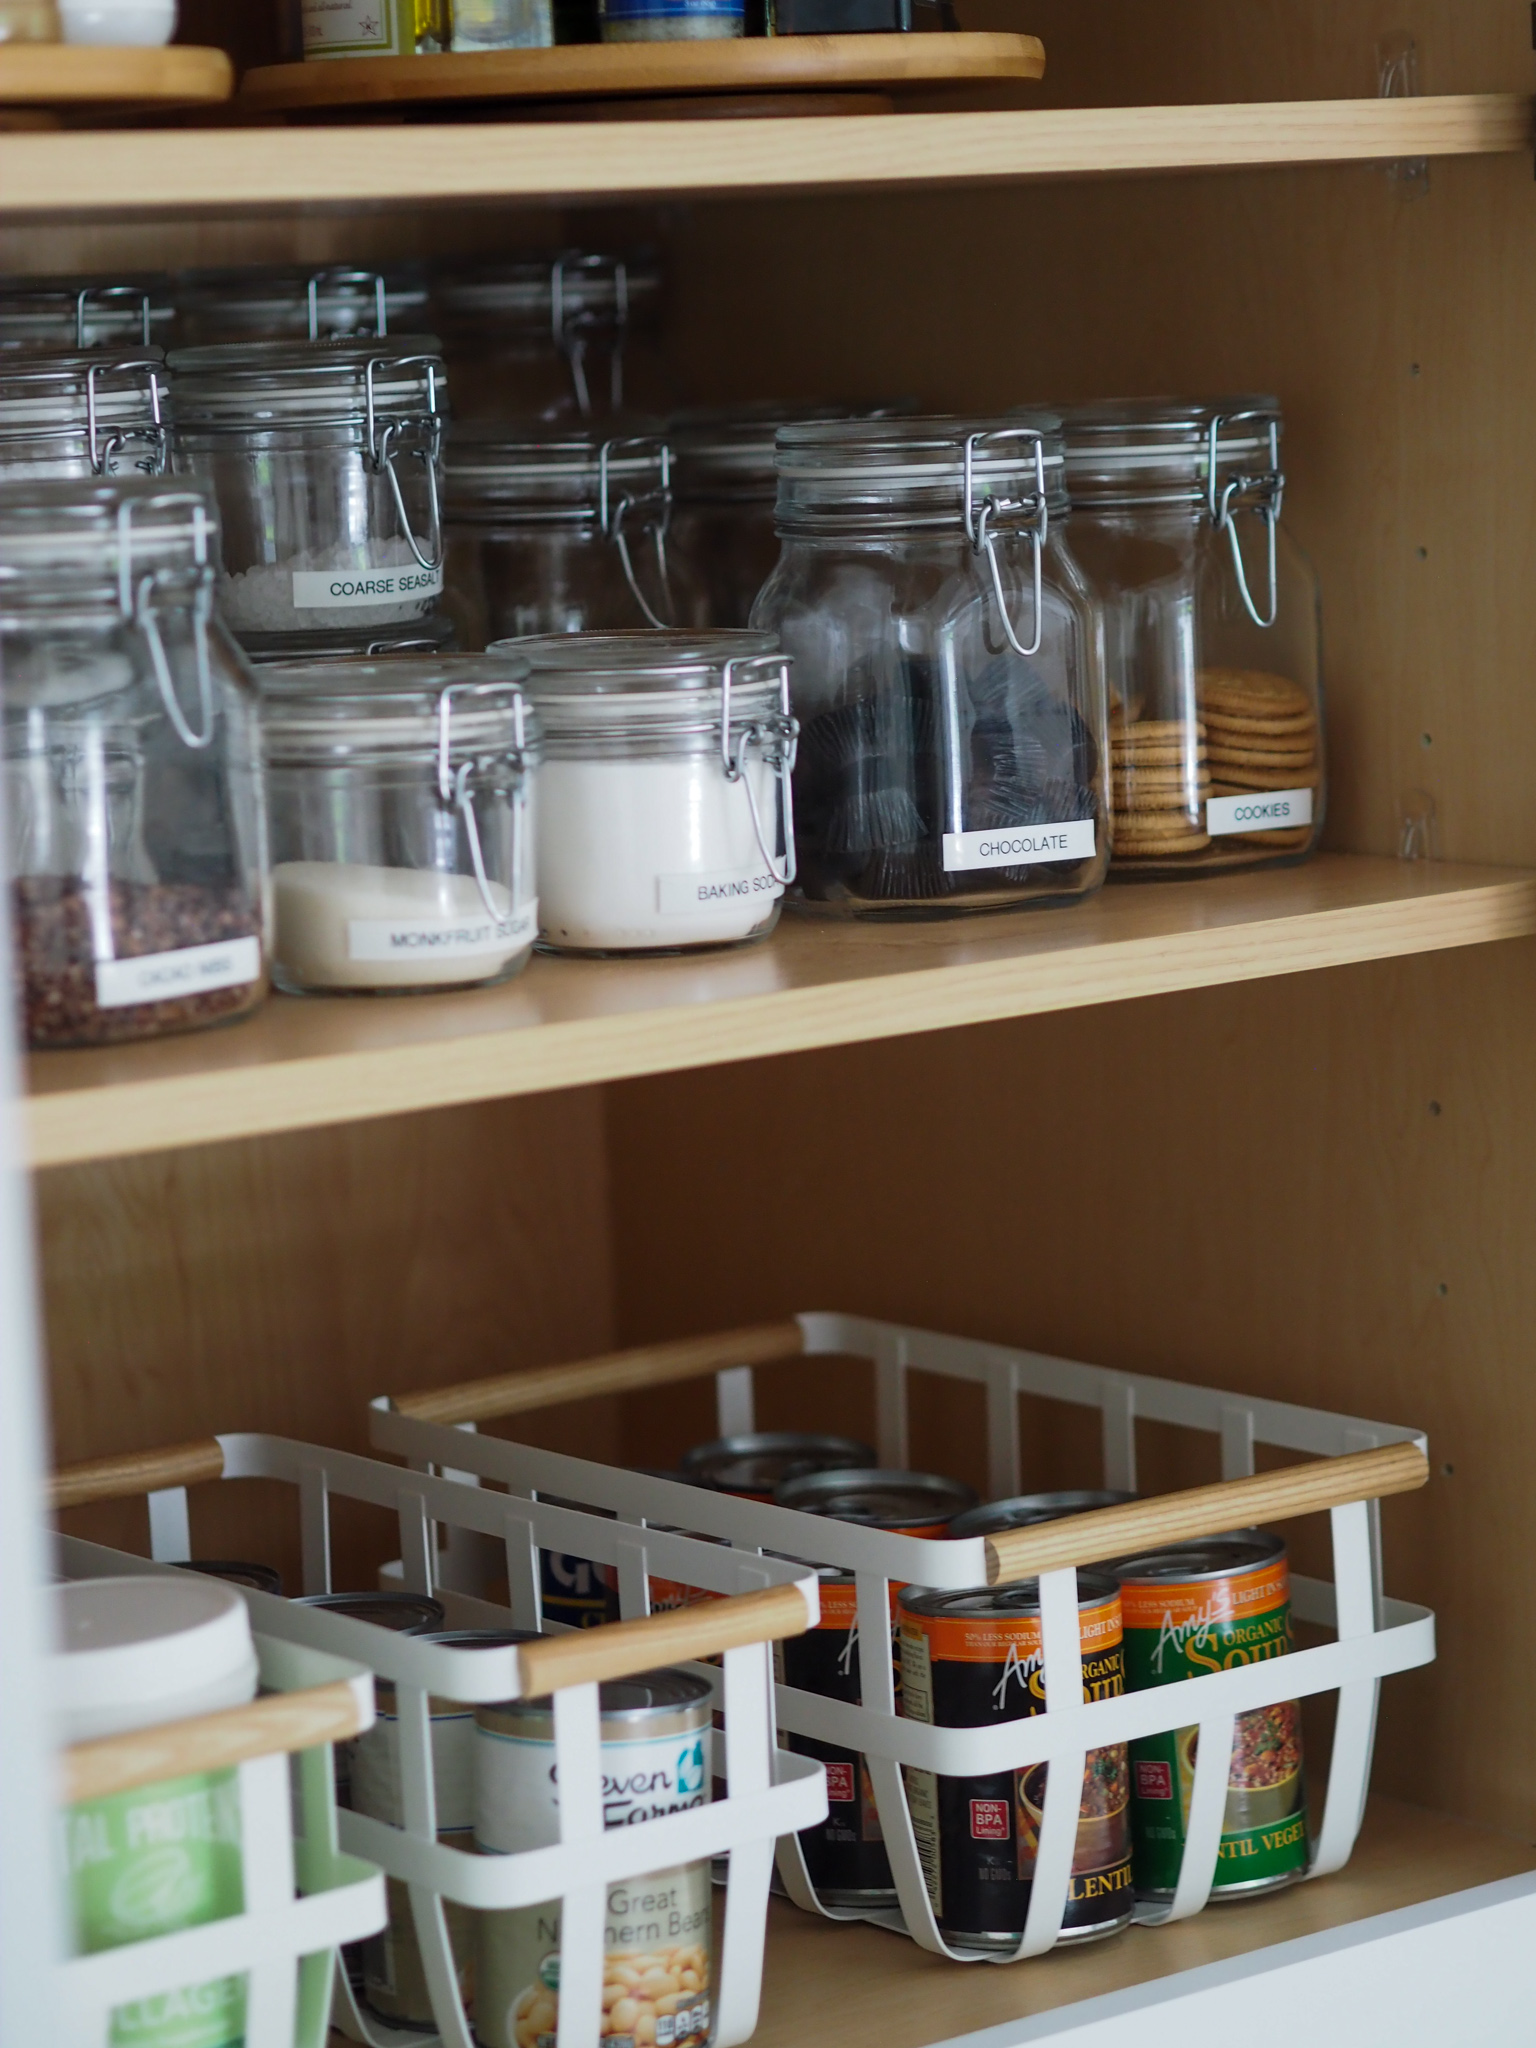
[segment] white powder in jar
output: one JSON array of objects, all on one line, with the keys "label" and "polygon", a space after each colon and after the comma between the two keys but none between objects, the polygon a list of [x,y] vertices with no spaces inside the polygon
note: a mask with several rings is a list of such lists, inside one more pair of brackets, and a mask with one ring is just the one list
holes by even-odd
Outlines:
[{"label": "white powder in jar", "polygon": [[782,894],[758,845],[746,791],[749,777],[765,839],[772,849],[778,810],[777,772],[758,756],[750,756],[741,782],[727,783],[717,755],[702,752],[690,755],[584,759],[547,757],[542,766],[536,831],[542,937],[549,946],[576,951],[628,951],[741,942],[771,926]]},{"label": "white powder in jar", "polygon": [[528,958],[537,929],[537,902],[530,898],[514,907],[508,888],[492,881],[489,892],[501,922],[491,919],[475,878],[433,871],[322,861],[280,862],[273,871],[276,931],[274,977],[289,990],[404,989],[459,985],[496,979]]},{"label": "white powder in jar", "polygon": [[279,563],[255,565],[219,579],[220,608],[226,625],[236,633],[287,632],[392,623],[419,617],[431,610],[444,585],[442,571],[423,570],[404,537],[361,544],[338,543],[327,548],[303,549]]}]

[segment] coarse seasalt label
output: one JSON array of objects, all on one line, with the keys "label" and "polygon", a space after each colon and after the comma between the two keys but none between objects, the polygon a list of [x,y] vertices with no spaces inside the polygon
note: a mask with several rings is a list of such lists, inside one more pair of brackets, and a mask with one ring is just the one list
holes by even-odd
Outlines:
[{"label": "coarse seasalt label", "polygon": [[943,865],[946,873],[1092,859],[1097,851],[1097,825],[1092,818],[1074,821],[945,834],[943,838]]},{"label": "coarse seasalt label", "polygon": [[502,922],[487,916],[447,921],[429,918],[384,920],[355,919],[348,922],[348,950],[350,959],[372,963],[417,958],[466,959],[507,954],[533,941],[538,931],[538,908],[536,899]]},{"label": "coarse seasalt label", "polygon": [[412,54],[400,41],[397,22],[402,15],[414,25],[411,0],[302,0],[303,39],[306,57],[330,54],[385,53]]},{"label": "coarse seasalt label", "polygon": [[96,1005],[105,1009],[184,999],[203,993],[254,983],[262,977],[261,943],[254,935],[170,951],[95,963]]},{"label": "coarse seasalt label", "polygon": [[659,875],[656,879],[658,911],[664,915],[694,915],[756,902],[767,903],[783,895],[783,884],[763,867],[744,870],[730,870],[688,875],[681,874]]},{"label": "coarse seasalt label", "polygon": [[1308,827],[1313,821],[1314,790],[1308,787],[1276,792],[1254,792],[1232,797],[1210,798],[1206,804],[1206,830],[1212,837]]},{"label": "coarse seasalt label", "polygon": [[441,594],[444,586],[443,569],[425,569],[414,564],[400,567],[317,571],[309,570],[292,572],[292,601],[295,609],[359,608],[424,600]]}]

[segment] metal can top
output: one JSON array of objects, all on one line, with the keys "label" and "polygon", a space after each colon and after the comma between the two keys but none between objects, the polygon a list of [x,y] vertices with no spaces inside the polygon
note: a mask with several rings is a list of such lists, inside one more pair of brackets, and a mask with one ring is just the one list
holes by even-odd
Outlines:
[{"label": "metal can top", "polygon": [[917,1472],[866,1468],[814,1473],[787,1481],[775,1491],[776,1504],[800,1511],[898,1533],[942,1535],[953,1517],[976,1504],[975,1489],[944,1476]]},{"label": "metal can top", "polygon": [[[1041,1606],[1038,1577],[1005,1586],[952,1590],[907,1586],[898,1594],[899,1611],[919,1616],[960,1620],[985,1619],[1006,1623],[1009,1619],[1038,1617]],[[1091,1609],[1119,1601],[1118,1583],[1109,1572],[1081,1570],[1078,1574],[1078,1608]]]},{"label": "metal can top", "polygon": [[281,1574],[273,1567],[259,1562],[217,1559],[187,1561],[180,1568],[237,1586],[280,1596],[282,1592]]},{"label": "metal can top", "polygon": [[1286,1558],[1286,1543],[1280,1536],[1256,1528],[1198,1540],[1115,1562],[1112,1570],[1121,1584],[1173,1584],[1224,1579],[1272,1565]]},{"label": "metal can top", "polygon": [[441,1628],[447,1616],[440,1601],[425,1595],[379,1591],[360,1591],[304,1596],[294,1603],[360,1620],[401,1634],[422,1635]]},{"label": "metal can top", "polygon": [[[710,1722],[712,1690],[708,1681],[682,1668],[668,1667],[601,1683],[598,1692],[603,1739],[625,1739],[637,1732],[638,1725],[680,1717],[685,1726],[706,1725]],[[553,1738],[550,1695],[492,1703],[479,1709],[480,1717],[498,1720],[509,1718],[528,1725],[525,1731],[536,1740],[541,1734]]]},{"label": "metal can top", "polygon": [[984,1503],[955,1518],[948,1532],[954,1539],[994,1534],[1129,1503],[1138,1497],[1133,1492],[1111,1489],[1089,1489],[1035,1493]]},{"label": "metal can top", "polygon": [[[488,1649],[509,1647],[539,1639],[538,1631],[517,1629],[407,1630],[424,1643],[458,1649]],[[396,1680],[381,1673],[375,1673],[375,1695],[380,1712],[388,1714],[394,1711],[396,1696]],[[435,1716],[470,1714],[473,1707],[454,1700],[451,1695],[431,1695],[428,1710]]]},{"label": "metal can top", "polygon": [[876,1453],[861,1441],[836,1435],[785,1431],[758,1431],[732,1435],[695,1446],[684,1455],[681,1471],[687,1479],[718,1491],[771,1501],[777,1488],[789,1480],[814,1473],[870,1467]]}]

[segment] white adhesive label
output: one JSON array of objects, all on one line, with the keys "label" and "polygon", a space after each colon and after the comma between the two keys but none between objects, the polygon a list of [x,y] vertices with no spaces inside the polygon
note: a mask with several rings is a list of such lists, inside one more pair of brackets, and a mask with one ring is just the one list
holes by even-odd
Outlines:
[{"label": "white adhesive label", "polygon": [[423,570],[414,563],[408,566],[362,570],[293,571],[293,607],[299,610],[373,607],[412,602],[438,596],[444,588],[443,570]]},{"label": "white adhesive label", "polygon": [[263,973],[260,942],[254,935],[177,950],[112,961],[98,961],[95,966],[96,1006],[106,1009],[187,998],[199,994],[255,983]]},{"label": "white adhesive label", "polygon": [[435,959],[469,959],[497,955],[505,956],[534,941],[538,930],[538,907],[536,898],[502,924],[488,916],[444,922],[441,918],[405,918],[389,920],[355,919],[348,922],[348,955],[353,961],[378,962],[427,957]]},{"label": "white adhesive label", "polygon": [[1313,820],[1313,790],[1309,787],[1286,791],[1246,793],[1240,796],[1207,799],[1206,808],[1206,830],[1212,837],[1309,827]]},{"label": "white adhesive label", "polygon": [[754,901],[770,901],[783,895],[783,886],[764,868],[743,871],[724,871],[685,875],[661,875],[656,878],[658,912],[664,915],[697,914]]},{"label": "white adhesive label", "polygon": [[1096,825],[1092,818],[1067,822],[978,832],[946,833],[943,840],[943,863],[946,873],[1094,858],[1096,850]]}]

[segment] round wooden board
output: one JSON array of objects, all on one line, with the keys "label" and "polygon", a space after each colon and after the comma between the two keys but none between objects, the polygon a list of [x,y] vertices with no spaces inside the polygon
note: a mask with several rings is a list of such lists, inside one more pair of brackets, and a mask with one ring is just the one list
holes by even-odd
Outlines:
[{"label": "round wooden board", "polygon": [[255,69],[246,75],[236,104],[252,113],[311,112],[449,102],[696,93],[729,94],[874,88],[921,90],[937,85],[1038,79],[1044,73],[1045,51],[1037,38],[1017,33],[924,33],[779,37],[614,45],[575,44],[533,49],[420,57],[337,58]]},{"label": "round wooden board", "polygon": [[0,46],[0,106],[61,107],[89,105],[122,110],[128,107],[159,108],[205,106],[229,101],[233,93],[235,73],[224,50],[191,46],[135,47],[33,43]]}]

